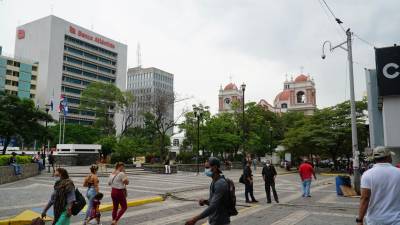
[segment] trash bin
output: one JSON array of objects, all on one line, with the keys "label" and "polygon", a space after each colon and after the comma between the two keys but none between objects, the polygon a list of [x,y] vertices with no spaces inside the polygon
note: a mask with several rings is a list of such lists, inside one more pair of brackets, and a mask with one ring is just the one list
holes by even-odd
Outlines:
[{"label": "trash bin", "polygon": [[337,195],[338,195],[342,196],[343,194],[340,187],[341,185],[346,186],[352,187],[351,186],[351,181],[350,176],[337,176],[335,180],[336,182],[336,191]]}]

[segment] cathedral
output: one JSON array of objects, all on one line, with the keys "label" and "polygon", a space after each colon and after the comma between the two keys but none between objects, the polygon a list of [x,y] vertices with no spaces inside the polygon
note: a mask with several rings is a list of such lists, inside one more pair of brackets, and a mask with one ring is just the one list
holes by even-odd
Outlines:
[{"label": "cathedral", "polygon": [[[290,81],[286,79],[283,86],[283,90],[275,97],[273,104],[268,103],[265,99],[261,99],[258,104],[268,110],[275,113],[284,113],[289,111],[293,111],[302,112],[306,115],[313,115],[316,108],[316,92],[314,80],[308,75],[300,74],[295,79],[291,78]],[[221,87],[219,91],[219,113],[226,112],[233,112],[232,105],[233,102],[237,101],[241,104],[243,100],[243,95],[241,90],[233,83],[230,83],[223,88]]]},{"label": "cathedral", "polygon": [[273,105],[269,104],[265,99],[260,100],[259,105],[263,106],[267,110],[278,113],[284,113],[289,111],[293,111],[302,112],[306,115],[313,115],[316,108],[316,92],[314,80],[308,75],[300,74],[294,80],[292,77],[290,81],[286,79],[284,83],[283,89],[275,98]]}]

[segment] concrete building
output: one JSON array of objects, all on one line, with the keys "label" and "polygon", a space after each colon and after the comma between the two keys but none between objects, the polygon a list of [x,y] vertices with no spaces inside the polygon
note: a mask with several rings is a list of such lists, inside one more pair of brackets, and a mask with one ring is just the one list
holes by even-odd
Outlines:
[{"label": "concrete building", "polygon": [[22,60],[11,57],[3,56],[0,51],[0,91],[3,91],[9,94],[15,95],[21,98],[27,98],[34,99],[36,96],[37,85],[38,75],[38,63],[34,63],[27,60]]},{"label": "concrete building", "polygon": [[[166,123],[174,120],[174,90],[173,85],[174,79],[174,75],[159,69],[152,67],[148,68],[137,67],[128,69],[127,76],[127,89],[131,91],[135,97],[134,114],[136,115],[134,120],[133,127],[144,127],[144,120],[143,113],[148,112],[154,112],[156,106],[161,98],[170,102],[166,105],[166,109],[163,109],[165,112]],[[172,134],[172,128],[169,133]]]},{"label": "concrete building", "polygon": [[[51,15],[17,27],[17,32],[15,46],[15,54],[17,57],[28,58],[39,62],[39,74],[36,99],[37,103],[42,107],[47,104],[53,99],[54,105],[58,106],[60,97],[62,95],[67,99],[69,106],[69,113],[66,118],[67,123],[92,124],[95,119],[95,113],[92,111],[87,111],[79,110],[80,98],[82,91],[92,82],[108,82],[113,83],[122,90],[126,90],[127,45],[123,44],[52,15]],[[57,121],[59,117],[59,112],[54,111],[50,113]],[[118,132],[121,122],[115,120]]]}]

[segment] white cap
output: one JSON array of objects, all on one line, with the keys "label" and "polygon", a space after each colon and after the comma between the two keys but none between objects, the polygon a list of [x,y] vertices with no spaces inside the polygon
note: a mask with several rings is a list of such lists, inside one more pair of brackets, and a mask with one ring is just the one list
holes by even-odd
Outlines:
[{"label": "white cap", "polygon": [[395,153],[391,151],[387,148],[383,146],[379,146],[375,148],[374,147],[373,154],[373,158],[376,159],[383,158],[389,156],[394,156],[395,154]]}]

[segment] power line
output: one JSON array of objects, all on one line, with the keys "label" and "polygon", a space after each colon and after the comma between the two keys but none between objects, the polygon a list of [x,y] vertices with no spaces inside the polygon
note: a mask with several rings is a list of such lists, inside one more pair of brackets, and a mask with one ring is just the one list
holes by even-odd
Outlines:
[{"label": "power line", "polygon": [[353,36],[357,37],[358,39],[368,45],[370,45],[370,46],[375,48],[375,45],[368,41],[360,37],[360,36],[353,32]]},{"label": "power line", "polygon": [[330,17],[329,13],[326,8],[321,1],[322,0],[318,0],[319,3],[322,9],[322,10],[326,16],[326,19],[327,17],[328,21],[332,21],[334,24],[335,30],[339,36],[340,39],[344,38],[343,37],[341,31],[340,33],[340,28],[339,28],[336,26],[336,22],[335,22],[331,20],[331,15]]},{"label": "power line", "polygon": [[341,28],[343,31],[343,32],[347,32],[346,31],[342,25],[340,24],[344,23],[338,18],[337,18],[332,10],[326,2],[325,0],[322,0],[325,5],[331,14],[333,16],[335,20]]}]

